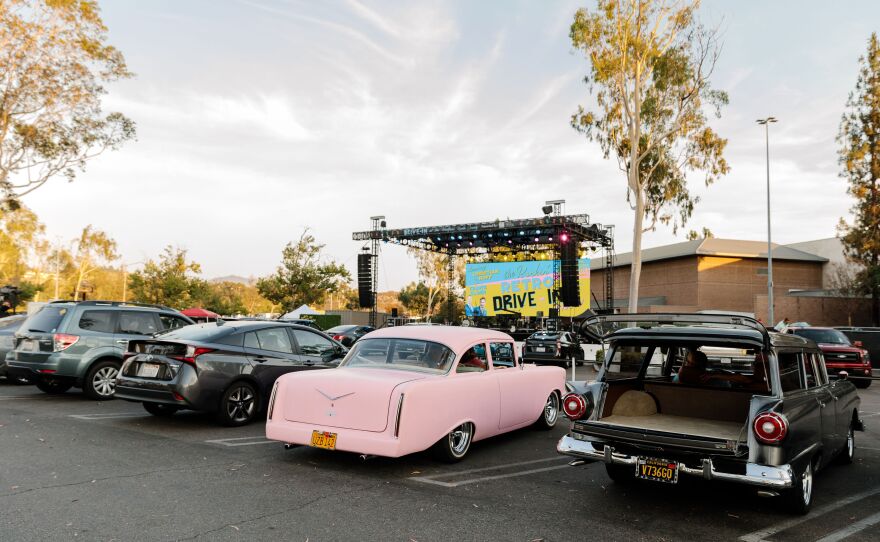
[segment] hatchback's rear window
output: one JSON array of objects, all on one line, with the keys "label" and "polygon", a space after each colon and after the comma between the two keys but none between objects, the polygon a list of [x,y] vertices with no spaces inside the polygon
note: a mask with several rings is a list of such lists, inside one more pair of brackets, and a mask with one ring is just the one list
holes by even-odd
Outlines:
[{"label": "hatchback's rear window", "polygon": [[235,327],[227,327],[219,326],[215,323],[208,323],[204,324],[192,325],[171,330],[159,334],[163,340],[168,339],[178,339],[191,341],[210,342],[216,342],[220,339],[229,335],[236,331]]},{"label": "hatchback's rear window", "polygon": [[26,320],[20,329],[22,331],[54,333],[62,321],[69,311],[69,307],[47,305]]}]

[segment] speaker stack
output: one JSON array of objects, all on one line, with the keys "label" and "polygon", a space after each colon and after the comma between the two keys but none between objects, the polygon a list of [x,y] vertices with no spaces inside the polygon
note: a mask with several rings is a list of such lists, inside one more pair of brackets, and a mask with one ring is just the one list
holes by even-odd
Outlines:
[{"label": "speaker stack", "polygon": [[561,270],[561,300],[563,305],[567,307],[576,307],[581,305],[578,266],[578,244],[572,241],[560,244]]},{"label": "speaker stack", "polygon": [[368,253],[362,253],[358,255],[358,287],[359,305],[363,308],[368,308],[373,306],[372,277],[372,255]]}]

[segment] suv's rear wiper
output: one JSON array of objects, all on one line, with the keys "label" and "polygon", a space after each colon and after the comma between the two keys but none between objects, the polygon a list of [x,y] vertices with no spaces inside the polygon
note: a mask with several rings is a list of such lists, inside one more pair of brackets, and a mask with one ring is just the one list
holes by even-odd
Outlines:
[{"label": "suv's rear wiper", "polygon": [[46,333],[46,331],[45,330],[33,329],[28,329],[29,332],[33,332]]}]

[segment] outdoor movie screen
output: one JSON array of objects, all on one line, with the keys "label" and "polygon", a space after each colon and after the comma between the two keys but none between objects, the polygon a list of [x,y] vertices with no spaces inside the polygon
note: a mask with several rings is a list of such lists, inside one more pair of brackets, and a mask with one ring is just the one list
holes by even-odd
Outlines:
[{"label": "outdoor movie screen", "polygon": [[[475,263],[466,265],[465,298],[465,311],[467,316],[488,316],[520,314],[522,316],[549,316],[549,311],[553,304],[553,277],[554,261],[550,260],[534,261]],[[578,271],[581,305],[577,307],[563,307],[559,315],[565,317],[578,316],[590,308],[590,259],[583,258],[578,261]]]}]

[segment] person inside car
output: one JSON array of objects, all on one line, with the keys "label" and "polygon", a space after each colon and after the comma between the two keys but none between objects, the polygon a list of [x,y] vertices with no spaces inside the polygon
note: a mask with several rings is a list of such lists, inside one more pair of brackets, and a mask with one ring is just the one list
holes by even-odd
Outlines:
[{"label": "person inside car", "polygon": [[475,348],[470,348],[462,357],[461,361],[459,363],[459,367],[467,367],[476,368],[480,370],[486,370],[486,364],[477,354]]}]

